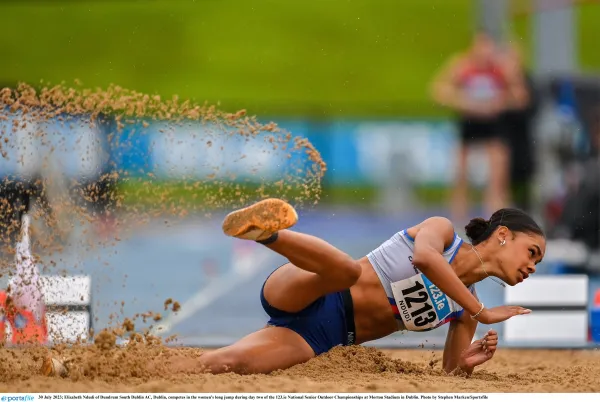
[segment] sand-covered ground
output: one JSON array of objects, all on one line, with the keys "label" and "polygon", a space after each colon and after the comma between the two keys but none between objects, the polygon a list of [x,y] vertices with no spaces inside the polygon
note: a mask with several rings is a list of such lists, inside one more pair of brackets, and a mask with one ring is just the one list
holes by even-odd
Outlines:
[{"label": "sand-covered ground", "polygon": [[102,350],[96,346],[51,352],[55,355],[72,360],[72,370],[67,378],[47,378],[38,374],[42,356],[48,353],[47,349],[0,349],[0,392],[270,392],[600,392],[600,351],[499,350],[493,360],[480,367],[471,378],[447,375],[441,369],[442,352],[429,350],[380,350],[362,347],[338,348],[305,364],[268,375],[243,376],[232,374],[219,375],[203,374],[170,374],[167,362],[174,354],[197,355],[203,352],[199,349],[140,346]]}]

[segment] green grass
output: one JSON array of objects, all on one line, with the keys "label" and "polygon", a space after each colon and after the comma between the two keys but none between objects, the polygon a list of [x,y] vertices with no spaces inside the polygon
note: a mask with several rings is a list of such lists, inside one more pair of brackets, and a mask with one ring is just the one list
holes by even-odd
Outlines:
[{"label": "green grass", "polygon": [[[165,0],[143,1],[56,0],[46,2],[24,1],[3,2],[0,6],[4,33],[1,37],[0,85],[9,85],[19,81],[36,83],[43,79],[55,83],[80,79],[88,87],[105,86],[112,83],[143,92],[158,93],[166,97],[175,94],[201,102],[219,103],[227,110],[245,108],[258,116],[367,117],[410,116],[443,116],[443,111],[432,103],[428,95],[428,85],[435,72],[448,57],[469,43],[475,20],[475,9],[473,0],[284,0]],[[600,53],[595,48],[600,32],[600,4],[577,6],[581,63],[585,70],[600,70]],[[529,52],[532,48],[530,17],[519,17],[513,20],[514,36]]]},{"label": "green grass", "polygon": [[[117,189],[123,208],[127,210],[145,210],[178,213],[182,211],[193,212],[206,212],[241,207],[257,200],[273,196],[293,201],[297,205],[312,206],[315,198],[302,193],[299,185],[292,185],[291,189],[283,189],[276,184],[270,183],[261,185],[256,183],[230,183],[219,184],[215,182],[169,182],[131,179],[120,182]],[[375,207],[379,201],[381,188],[366,184],[337,186],[324,185],[319,195],[319,205],[324,206],[329,205],[355,207]],[[421,207],[430,207],[448,204],[452,191],[451,187],[435,185],[423,185],[410,188]],[[471,202],[482,203],[483,193],[481,188],[472,188],[469,195]],[[513,184],[513,196],[517,199],[523,198],[527,189],[519,184]]]},{"label": "green grass", "polygon": [[[207,211],[240,207],[254,201],[271,196],[291,200],[298,204],[312,205],[315,199],[314,192],[307,194],[298,183],[283,187],[275,183],[256,183],[248,182],[242,183],[192,182],[176,181],[166,182],[155,180],[140,180],[132,179],[119,182],[117,189],[121,206],[126,209],[158,210],[166,212],[170,210],[175,213],[182,212]],[[376,187],[365,185],[347,186],[324,187],[319,194],[319,204],[324,205],[328,204],[358,206],[370,206],[376,201],[378,193]]]},{"label": "green grass", "polygon": [[511,41],[517,44],[521,48],[524,61],[528,66],[532,66],[533,61],[532,57],[533,47],[533,38],[531,32],[531,18],[527,16],[520,16],[512,19],[512,30],[509,35]]},{"label": "green grass", "polygon": [[[121,181],[118,186],[118,195],[125,209],[138,208],[152,210],[168,211],[173,205],[173,211],[205,211],[242,206],[254,201],[271,196],[292,200],[296,203],[311,205],[315,198],[307,195],[300,190],[301,186],[292,184],[291,188],[281,188],[278,184],[268,183],[261,184],[249,182],[242,183],[190,182],[176,181],[166,182],[155,180],[138,180],[134,179]],[[319,205],[354,206],[363,206],[367,207],[376,205],[379,200],[381,190],[375,186],[364,184],[337,186],[324,185],[319,195]],[[416,198],[422,206],[432,206],[449,203],[452,189],[446,186],[430,185],[414,186],[407,191],[413,191]],[[482,202],[482,188],[473,188],[470,193],[471,202]],[[524,189],[516,184],[513,190],[517,197]]]},{"label": "green grass", "polygon": [[576,17],[579,23],[578,37],[580,42],[579,52],[579,56],[581,67],[586,71],[592,71],[596,73],[600,73],[600,53],[598,50],[598,38],[600,38],[600,4],[586,4],[578,7]]},{"label": "green grass", "polygon": [[199,101],[220,102],[225,109],[247,108],[252,114],[264,115],[361,116],[428,116],[442,113],[428,98],[428,84],[436,70],[452,53],[468,44],[474,23],[472,0],[438,0],[416,1],[388,0],[237,0],[73,1],[57,0],[49,2],[11,2],[0,5],[4,34],[0,39],[3,61],[0,65],[0,79],[9,84],[18,81],[37,82],[41,79],[54,83],[79,79],[88,87],[105,86],[112,83],[140,91],[170,96],[174,94]]}]

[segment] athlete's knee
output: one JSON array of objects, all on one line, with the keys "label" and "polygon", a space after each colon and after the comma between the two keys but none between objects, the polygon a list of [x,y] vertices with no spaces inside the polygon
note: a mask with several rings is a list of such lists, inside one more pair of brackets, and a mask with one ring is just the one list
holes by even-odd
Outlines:
[{"label": "athlete's knee", "polygon": [[223,348],[219,350],[204,353],[200,358],[200,362],[205,372],[216,374],[227,373],[250,374],[249,360],[245,354],[240,350]]},{"label": "athlete's knee", "polygon": [[360,277],[362,270],[359,262],[353,259],[348,255],[347,258],[340,262],[339,267],[337,274],[339,277],[340,284],[345,288],[351,287],[357,282]]}]

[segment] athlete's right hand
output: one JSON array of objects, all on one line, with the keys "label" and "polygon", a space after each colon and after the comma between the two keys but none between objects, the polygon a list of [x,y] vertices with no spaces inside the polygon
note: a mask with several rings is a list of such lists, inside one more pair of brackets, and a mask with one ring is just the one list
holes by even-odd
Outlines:
[{"label": "athlete's right hand", "polygon": [[502,322],[514,316],[519,315],[523,315],[531,313],[531,310],[518,306],[499,306],[488,309],[486,307],[475,319],[479,322],[483,324],[492,324]]}]

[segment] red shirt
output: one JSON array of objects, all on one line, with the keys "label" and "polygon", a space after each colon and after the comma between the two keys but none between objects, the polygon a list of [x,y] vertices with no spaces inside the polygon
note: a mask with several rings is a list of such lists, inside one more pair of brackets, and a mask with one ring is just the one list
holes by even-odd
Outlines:
[{"label": "red shirt", "polygon": [[19,309],[7,302],[8,298],[6,292],[0,290],[0,342],[6,341],[6,325],[7,321],[11,325],[12,333],[11,344],[20,345],[29,343],[44,344],[48,341],[47,324],[44,316],[41,323],[36,322],[35,316],[32,312],[25,309]]},{"label": "red shirt", "polygon": [[460,71],[458,75],[458,80],[459,84],[465,92],[471,99],[481,101],[489,101],[501,95],[507,89],[507,81],[499,66],[492,64],[482,67],[466,64]]}]

